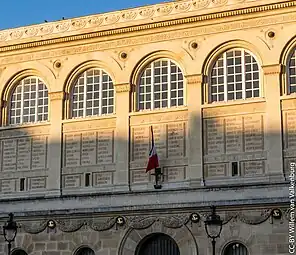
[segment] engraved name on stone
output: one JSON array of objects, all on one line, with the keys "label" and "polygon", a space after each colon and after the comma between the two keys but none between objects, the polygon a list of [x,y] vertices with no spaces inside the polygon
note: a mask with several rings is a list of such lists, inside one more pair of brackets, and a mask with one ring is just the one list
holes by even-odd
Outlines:
[{"label": "engraved name on stone", "polygon": [[206,171],[206,176],[209,177],[218,177],[225,176],[226,174],[226,164],[222,163],[220,164],[212,164],[206,165],[207,173]]},{"label": "engraved name on stone", "polygon": [[73,188],[80,187],[81,185],[81,176],[79,175],[67,175],[65,176],[64,177],[64,187],[67,188]]},{"label": "engraved name on stone", "polygon": [[166,140],[167,134],[166,124],[163,124],[159,125],[154,125],[153,128],[153,132],[155,145],[157,149],[157,153],[160,160],[163,158],[167,158],[167,144]]},{"label": "engraved name on stone", "polygon": [[207,154],[224,154],[224,119],[220,118],[215,118],[213,119],[207,119],[205,123],[206,129],[206,142],[205,147],[206,145],[207,151],[206,149]]},{"label": "engraved name on stone", "polygon": [[142,169],[140,170],[133,170],[131,171],[132,175],[132,182],[135,183],[145,183],[149,182],[149,175]]},{"label": "engraved name on stone", "polygon": [[244,136],[245,150],[246,152],[251,151],[256,151],[263,150],[264,142],[262,126],[262,116],[260,115],[250,115],[244,117]]},{"label": "engraved name on stone", "polygon": [[149,127],[135,127],[132,132],[133,134],[133,150],[132,157],[133,161],[143,160],[147,160],[147,157],[149,153]]},{"label": "engraved name on stone", "polygon": [[2,170],[5,171],[14,171],[16,170],[17,150],[17,139],[8,139],[2,141],[3,154],[2,157]]},{"label": "engraved name on stone", "polygon": [[30,183],[29,186],[31,190],[35,190],[44,189],[46,188],[46,177],[37,177],[33,178],[30,178],[29,183]]},{"label": "engraved name on stone", "polygon": [[82,134],[82,141],[81,160],[81,165],[95,165],[96,163],[96,151],[97,141],[96,132],[92,131],[94,132],[87,132]]},{"label": "engraved name on stone", "polygon": [[18,139],[17,154],[17,170],[29,170],[30,168],[31,150],[31,138],[25,137],[27,138],[20,138]]},{"label": "engraved name on stone", "polygon": [[225,118],[226,139],[226,153],[238,152],[242,152],[243,143],[242,142],[242,117],[240,116],[232,116],[234,117],[229,117]]},{"label": "engraved name on stone", "polygon": [[114,154],[114,131],[112,130],[107,130],[103,131],[99,131],[98,134],[97,154],[97,163],[100,164],[109,164],[114,162],[113,158]]},{"label": "engraved name on stone", "polygon": [[296,147],[296,110],[292,110],[294,111],[288,111],[286,115],[287,131],[287,142],[288,148],[292,147]]},{"label": "engraved name on stone", "polygon": [[47,168],[47,162],[46,164],[47,156],[47,137],[45,136],[34,136],[32,139],[32,169],[42,169]]},{"label": "engraved name on stone", "polygon": [[5,193],[9,193],[17,191],[16,190],[16,183],[15,179],[11,179],[13,180],[2,180],[1,183],[1,192]]},{"label": "engraved name on stone", "polygon": [[185,129],[185,123],[176,123],[172,124],[168,124],[168,157],[184,157],[185,155],[185,145],[184,147],[185,139],[185,135],[184,137]]},{"label": "engraved name on stone", "polygon": [[263,174],[264,172],[264,161],[250,161],[248,162],[244,162],[243,164],[244,176],[250,177]]},{"label": "engraved name on stone", "polygon": [[168,167],[167,170],[167,178],[168,182],[171,182],[184,180],[185,176],[185,171],[184,167]]},{"label": "engraved name on stone", "polygon": [[69,134],[65,135],[65,166],[68,167],[78,166],[80,165],[80,161],[81,143],[81,133],[78,133],[74,134]]},{"label": "engraved name on stone", "polygon": [[103,172],[101,173],[96,173],[94,174],[95,178],[95,184],[96,186],[112,184],[113,180],[112,182],[113,177],[112,179],[113,175],[112,172]]}]

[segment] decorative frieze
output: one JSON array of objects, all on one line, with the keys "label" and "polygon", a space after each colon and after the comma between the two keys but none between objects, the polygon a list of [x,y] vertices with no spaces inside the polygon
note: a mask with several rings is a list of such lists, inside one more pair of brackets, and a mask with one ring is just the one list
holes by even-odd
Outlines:
[{"label": "decorative frieze", "polygon": [[80,120],[82,121],[75,120],[72,122],[67,122],[63,123],[63,133],[73,132],[84,131],[95,130],[102,129],[107,128],[105,129],[111,128],[115,128],[116,126],[116,118],[114,117],[105,117],[107,118],[103,118],[92,120]]}]

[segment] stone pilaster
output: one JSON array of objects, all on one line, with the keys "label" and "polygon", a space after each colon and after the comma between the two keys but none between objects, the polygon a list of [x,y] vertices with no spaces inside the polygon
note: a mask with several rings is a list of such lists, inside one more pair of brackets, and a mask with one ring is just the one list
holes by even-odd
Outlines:
[{"label": "stone pilaster", "polygon": [[188,157],[189,161],[188,172],[188,178],[192,187],[203,185],[203,173],[202,150],[202,107],[201,109],[202,101],[202,74],[197,74],[195,75],[190,75],[186,76],[187,84],[187,99],[189,119],[188,122]]},{"label": "stone pilaster", "polygon": [[62,146],[62,126],[63,106],[64,92],[59,91],[57,92],[53,92],[49,93],[50,105],[50,114],[49,119],[51,123],[50,134],[48,140],[48,186],[47,184],[48,190],[48,195],[60,195],[61,179],[61,168]]},{"label": "stone pilaster", "polygon": [[115,147],[115,153],[116,171],[114,179],[114,186],[115,190],[128,190],[129,184],[129,122],[130,100],[130,94],[132,86],[128,83],[124,83],[122,84],[118,84],[114,85],[116,93],[116,124]]},{"label": "stone pilaster", "polygon": [[280,90],[280,83],[281,65],[277,64],[273,65],[263,66],[264,78],[264,94],[266,98],[266,109],[265,132],[265,148],[267,152],[267,163],[266,168],[267,174],[271,180],[275,181],[284,179],[283,171],[282,154],[282,131],[281,122],[282,124],[281,115]]}]

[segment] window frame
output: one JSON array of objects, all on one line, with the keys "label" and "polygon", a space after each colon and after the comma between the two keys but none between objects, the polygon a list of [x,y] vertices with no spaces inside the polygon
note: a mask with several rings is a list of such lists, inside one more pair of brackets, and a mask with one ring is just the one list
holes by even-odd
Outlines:
[{"label": "window frame", "polygon": [[[24,77],[23,77],[15,81],[8,98],[9,98],[8,102],[7,113],[8,111],[7,118],[7,125],[10,126],[15,126],[38,123],[44,123],[49,122],[50,104],[50,99],[48,86],[44,80],[38,76],[34,75],[29,75]],[[26,79],[31,79],[34,78],[37,80],[36,85],[36,90],[35,105],[34,110],[35,108],[35,113],[34,115],[35,121],[32,121],[24,122],[24,100],[25,100],[24,96],[25,92],[24,87],[26,84],[24,83]],[[12,107],[12,103],[17,103],[17,101],[12,102],[12,98],[14,94],[19,86],[21,87],[21,95],[20,104],[21,102],[20,111],[20,123],[11,123],[12,113],[11,115]],[[47,97],[43,97],[43,100],[47,99],[47,105],[45,104],[39,105],[38,103],[39,97],[38,92],[39,94],[39,81],[41,81],[43,85],[45,90],[41,90],[43,91],[47,91]],[[45,120],[38,120],[38,115],[39,117],[38,110],[39,106],[42,106],[42,108],[47,107],[47,112],[42,112],[41,116],[42,115],[47,114],[47,119]],[[31,117],[30,113],[28,116]]]},{"label": "window frame", "polygon": [[[90,67],[83,70],[76,75],[75,76],[72,82],[70,89],[69,112],[69,119],[76,119],[96,117],[108,115],[111,115],[115,113],[115,94],[116,92],[113,79],[111,75],[104,69],[99,67]],[[87,71],[97,70],[100,72],[99,77],[100,75],[99,86],[99,100],[98,98],[99,104],[98,109],[99,113],[97,114],[87,115],[87,84],[88,86],[87,79]],[[83,109],[82,107],[83,115],[81,116],[74,116],[74,92],[75,88],[78,84],[78,86],[83,86]],[[103,87],[103,77],[104,73],[109,76],[108,86],[110,86],[110,82],[110,80],[113,88],[113,96],[111,97],[108,96],[105,98],[102,97]],[[111,105],[107,104],[106,107],[108,108],[112,106],[114,108],[113,109],[112,113],[102,113],[103,106],[102,103],[103,99],[113,99],[113,104]],[[78,82],[79,78],[83,75],[84,82],[83,85],[79,85]],[[93,103],[95,98],[94,96],[90,101]],[[109,95],[110,90],[112,89],[108,89],[106,90]],[[76,109],[79,114],[80,109],[82,108],[78,108]],[[93,113],[94,106],[92,105],[91,109]],[[78,103],[82,101],[76,101]]]},{"label": "window frame", "polygon": [[[152,60],[147,63],[142,69],[139,73],[136,84],[137,84],[135,100],[136,101],[135,108],[136,112],[147,111],[176,108],[186,106],[186,81],[183,69],[181,67],[177,62],[170,58],[164,57],[160,57]],[[166,91],[167,91],[167,107],[155,107],[155,93],[154,88],[155,84],[154,79],[154,66],[157,61],[168,61],[167,71],[168,69],[167,76],[167,83],[168,87]],[[150,74],[151,82],[150,84],[151,92],[150,91],[151,98],[150,102],[152,107],[148,108],[140,109],[140,103],[146,104],[147,101],[140,102],[140,83],[143,76],[147,68],[151,68],[151,76]],[[182,89],[176,88],[175,90],[178,96],[178,91],[183,91],[182,97],[177,97],[175,98],[178,103],[179,98],[180,99],[184,100],[182,105],[175,104],[177,105],[171,107],[171,99],[172,101],[171,94],[172,91],[171,86],[171,64],[175,65],[177,69],[176,75],[178,76],[179,73],[178,70],[179,69],[182,75],[182,81],[183,85]],[[176,83],[176,87],[178,85],[179,80],[177,78]],[[163,99],[159,99],[160,105],[161,103]],[[160,77],[164,77],[162,74]],[[160,90],[159,92],[165,92]],[[160,83],[160,87],[161,85],[163,83]]]},{"label": "window frame", "polygon": [[[224,103],[234,102],[240,100],[250,100],[264,97],[263,96],[262,77],[262,66],[256,55],[248,49],[241,47],[232,47],[227,49],[226,49],[218,54],[211,63],[208,70],[207,94],[205,98],[207,99],[207,103],[213,104]],[[239,73],[242,77],[241,84],[242,82],[242,88],[241,90],[242,94],[242,98],[236,99],[234,94],[234,99],[228,99],[229,95],[228,85],[227,80],[228,76],[227,71],[228,66],[227,63],[227,58],[226,54],[229,52],[234,52],[239,50],[241,53],[241,65],[237,65],[241,67],[241,72]],[[258,70],[259,96],[255,97],[246,98],[246,70],[245,53],[247,53],[254,58],[258,66]],[[223,92],[224,100],[220,100],[214,101],[212,99],[213,94],[212,93],[212,75],[213,69],[217,62],[223,56],[223,87],[224,91]],[[256,89],[253,88],[248,90],[252,91],[252,95]],[[217,85],[217,96],[219,95],[218,88],[218,82]],[[232,92],[235,94],[237,90],[235,88]],[[232,67],[234,68],[237,66],[235,65]],[[234,73],[233,76],[238,74]],[[234,86],[237,83],[233,83]],[[254,73],[253,71],[250,73]]]},{"label": "window frame", "polygon": [[[291,86],[292,88],[290,81],[290,62],[294,54],[295,66],[294,64],[295,72],[295,81],[296,79],[296,46],[295,44],[289,52],[286,62],[286,95],[291,95],[296,94],[296,91],[291,93]],[[294,83],[293,87],[296,87],[296,81],[295,84]]]},{"label": "window frame", "polygon": [[230,250],[233,245],[240,245],[244,247],[247,253],[246,255],[250,255],[250,253],[248,247],[240,241],[233,241],[228,243],[224,246],[222,254],[225,255],[230,255],[225,252],[228,252],[229,248]]}]

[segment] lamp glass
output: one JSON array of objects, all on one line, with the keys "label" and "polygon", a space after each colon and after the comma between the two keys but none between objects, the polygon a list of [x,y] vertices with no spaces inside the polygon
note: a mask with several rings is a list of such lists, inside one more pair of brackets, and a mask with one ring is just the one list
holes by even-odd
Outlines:
[{"label": "lamp glass", "polygon": [[6,225],[4,228],[4,236],[6,241],[9,242],[13,242],[16,236],[17,230],[17,228],[12,227],[8,227]]},{"label": "lamp glass", "polygon": [[205,227],[206,227],[206,231],[209,237],[211,238],[215,238],[219,237],[222,229],[222,222],[218,221],[212,221],[214,222],[207,221]]}]

